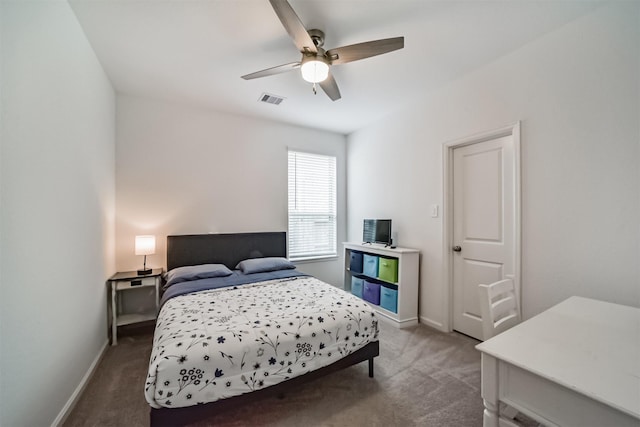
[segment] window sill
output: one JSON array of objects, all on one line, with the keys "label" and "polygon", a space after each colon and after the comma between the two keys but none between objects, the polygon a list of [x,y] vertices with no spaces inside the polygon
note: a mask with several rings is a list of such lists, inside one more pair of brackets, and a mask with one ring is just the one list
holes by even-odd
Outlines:
[{"label": "window sill", "polygon": [[292,258],[288,259],[293,263],[298,264],[309,263],[322,262],[329,261],[333,261],[338,259],[338,255],[328,255],[326,256],[320,256],[312,257],[298,258],[294,259]]}]

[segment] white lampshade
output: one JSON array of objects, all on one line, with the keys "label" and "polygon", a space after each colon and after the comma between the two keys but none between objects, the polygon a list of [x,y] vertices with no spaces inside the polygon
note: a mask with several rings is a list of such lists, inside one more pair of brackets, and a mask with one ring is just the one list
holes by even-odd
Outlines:
[{"label": "white lampshade", "polygon": [[150,255],[155,253],[155,244],[156,244],[154,235],[144,235],[140,236],[135,236],[135,255]]},{"label": "white lampshade", "polygon": [[303,79],[311,83],[316,83],[324,81],[328,76],[329,69],[329,65],[325,61],[320,59],[316,57],[312,57],[312,58],[308,60],[304,60],[301,66],[301,72]]}]

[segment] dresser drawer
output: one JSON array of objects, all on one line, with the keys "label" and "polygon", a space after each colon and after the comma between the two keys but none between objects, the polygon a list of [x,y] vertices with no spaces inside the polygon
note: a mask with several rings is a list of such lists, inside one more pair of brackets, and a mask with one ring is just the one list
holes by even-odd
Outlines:
[{"label": "dresser drawer", "polygon": [[147,278],[127,280],[120,280],[115,282],[116,290],[123,290],[148,286],[155,286],[156,277],[147,277]]}]

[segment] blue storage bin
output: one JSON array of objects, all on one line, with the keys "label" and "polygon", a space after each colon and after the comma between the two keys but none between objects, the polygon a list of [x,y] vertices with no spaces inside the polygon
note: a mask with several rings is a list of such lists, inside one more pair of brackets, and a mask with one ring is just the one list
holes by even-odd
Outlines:
[{"label": "blue storage bin", "polygon": [[374,255],[364,254],[363,257],[363,274],[373,278],[377,277],[378,273],[378,256]]},{"label": "blue storage bin", "polygon": [[371,282],[367,280],[364,280],[363,291],[363,299],[373,304],[378,305],[380,304],[380,283]]},{"label": "blue storage bin", "polygon": [[360,297],[358,298],[363,298],[363,290],[364,280],[361,278],[356,277],[352,277],[351,284],[351,293],[354,295]]},{"label": "blue storage bin", "polygon": [[350,266],[349,268],[352,273],[362,273],[363,271],[363,253],[355,251],[350,251]]},{"label": "blue storage bin", "polygon": [[380,306],[392,312],[397,313],[397,301],[398,293],[397,289],[389,288],[391,287],[381,286],[380,289]]}]

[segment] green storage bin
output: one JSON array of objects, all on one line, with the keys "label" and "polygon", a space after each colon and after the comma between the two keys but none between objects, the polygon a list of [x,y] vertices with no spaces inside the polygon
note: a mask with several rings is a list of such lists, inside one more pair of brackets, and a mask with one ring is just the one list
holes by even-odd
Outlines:
[{"label": "green storage bin", "polygon": [[381,280],[392,283],[397,283],[398,279],[398,258],[391,258],[379,257],[378,266],[378,275],[377,277]]}]

